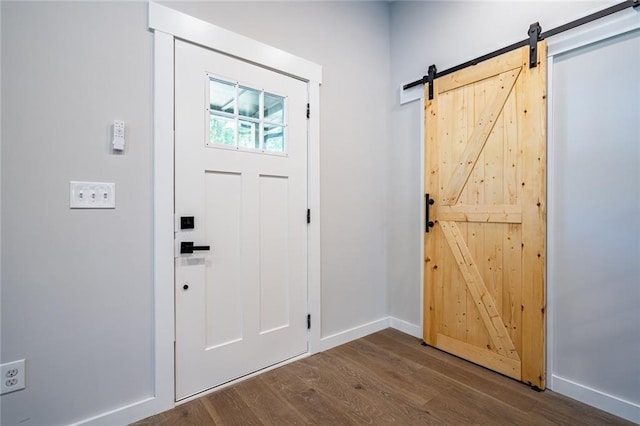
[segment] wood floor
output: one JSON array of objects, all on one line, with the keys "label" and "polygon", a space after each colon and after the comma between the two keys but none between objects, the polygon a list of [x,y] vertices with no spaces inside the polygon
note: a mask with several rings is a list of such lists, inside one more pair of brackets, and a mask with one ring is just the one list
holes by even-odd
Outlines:
[{"label": "wood floor", "polygon": [[388,329],[285,366],[179,406],[173,410],[136,422],[135,426],[160,425],[348,425],[371,424],[379,425],[456,424],[578,425],[633,424],[614,416],[550,391],[536,392],[525,385],[432,348],[420,346],[420,340],[392,329]]}]

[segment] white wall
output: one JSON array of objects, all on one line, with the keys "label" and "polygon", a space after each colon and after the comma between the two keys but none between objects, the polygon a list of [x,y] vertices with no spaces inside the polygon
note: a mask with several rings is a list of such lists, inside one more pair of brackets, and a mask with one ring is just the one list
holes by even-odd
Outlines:
[{"label": "white wall", "polygon": [[389,138],[389,111],[390,97],[388,4],[380,2],[276,2],[232,3],[177,2],[164,4],[222,27],[264,42],[324,66],[321,90],[321,135],[320,157],[322,249],[322,336],[326,337],[386,317],[387,311],[386,290],[385,211],[386,207],[387,149]]},{"label": "white wall", "polygon": [[[422,220],[420,213],[422,204],[420,158],[420,130],[422,115],[419,102],[399,105],[399,88],[402,83],[419,79],[433,62],[442,70],[526,38],[529,25],[538,20],[544,31],[605,7],[610,3],[588,2],[394,2],[391,6],[391,73],[394,104],[391,116],[394,142],[390,147],[389,161],[388,269],[390,316],[420,326],[420,311]],[[549,328],[553,329],[562,321],[571,320],[571,324],[590,318],[587,324],[594,326],[592,293],[600,299],[598,326],[582,336],[573,335],[576,346],[564,342],[557,347],[558,366],[574,380],[612,397],[628,398],[635,403],[640,385],[637,381],[637,344],[638,339],[637,308],[638,279],[633,276],[635,270],[625,259],[626,280],[607,279],[607,286],[623,289],[622,295],[592,287],[586,288],[571,275],[576,269],[563,269],[563,282],[575,280],[574,286],[562,295],[564,304],[559,309],[564,311]],[[628,156],[623,170],[628,171],[629,192],[637,191],[637,110],[638,94],[635,86],[627,87],[627,96],[635,96],[635,102],[626,103],[628,114],[636,114],[635,119],[627,117],[629,129],[625,131],[609,124],[609,138],[626,137],[628,151],[621,155]],[[583,252],[598,251],[597,245],[606,233],[600,233],[599,239],[586,238],[583,242]],[[626,198],[628,217],[637,217],[637,194]],[[597,173],[604,173],[594,157],[586,157],[582,167]],[[584,97],[578,104],[589,99],[601,108],[599,96],[581,84]],[[568,221],[583,220],[576,210],[557,211]],[[620,342],[612,347],[596,349],[599,344],[610,345],[612,339],[620,338],[625,333],[630,342]],[[618,71],[605,63],[609,80],[616,80]],[[557,252],[559,256],[548,261],[560,265],[569,254]],[[637,223],[626,223],[629,233],[637,239]],[[583,298],[576,299],[576,286],[590,302],[585,304]],[[567,172],[572,184],[576,184],[576,177],[569,168]],[[615,410],[617,405],[613,402],[603,409]],[[616,94],[603,99],[615,103]],[[572,334],[571,330],[562,325],[565,334]],[[606,340],[595,340],[606,334],[610,333]],[[634,133],[636,138],[629,142],[628,135]],[[590,286],[606,285],[601,281]],[[626,61],[636,60],[632,54]],[[595,89],[596,83],[592,82],[589,87]],[[635,301],[623,300],[628,296]],[[574,397],[585,399],[574,393]]]},{"label": "white wall", "polygon": [[[2,10],[2,347],[1,362],[27,358],[27,389],[2,397],[2,425],[55,425],[78,421],[153,396],[152,296],[152,34],[148,32],[145,2],[0,2]],[[388,142],[390,93],[388,4],[384,3],[181,3],[175,6],[193,15],[306,58],[324,66],[321,93],[321,212],[313,212],[313,218],[322,220],[322,336],[329,336],[386,317],[386,253],[385,241],[386,147]],[[116,210],[84,211],[68,209],[68,182],[72,180],[116,181]],[[128,123],[128,148],[124,155],[109,154],[110,125],[116,117]]]},{"label": "white wall", "polygon": [[637,77],[640,73],[640,30],[554,57],[553,67],[552,102],[553,145],[549,147],[554,160],[550,175],[550,251],[553,257],[553,264],[549,271],[549,298],[553,305],[554,322],[548,327],[553,336],[552,387],[605,409],[613,402],[629,420],[640,422],[640,84]]}]

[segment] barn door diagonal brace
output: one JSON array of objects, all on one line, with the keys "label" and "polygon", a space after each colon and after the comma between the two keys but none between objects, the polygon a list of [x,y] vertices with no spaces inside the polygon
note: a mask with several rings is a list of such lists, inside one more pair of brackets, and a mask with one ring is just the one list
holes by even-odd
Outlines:
[{"label": "barn door diagonal brace", "polygon": [[536,22],[531,24],[528,31],[529,37],[529,45],[530,51],[529,64],[529,68],[533,68],[537,67],[538,58],[537,49],[537,44],[540,39],[541,41],[541,28],[540,23]]}]

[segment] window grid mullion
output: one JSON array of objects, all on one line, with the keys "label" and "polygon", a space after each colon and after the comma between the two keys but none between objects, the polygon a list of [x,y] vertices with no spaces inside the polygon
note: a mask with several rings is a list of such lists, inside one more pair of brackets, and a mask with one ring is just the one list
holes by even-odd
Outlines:
[{"label": "window grid mullion", "polygon": [[235,97],[234,107],[235,129],[235,146],[237,150],[239,147],[239,89],[240,91],[238,82],[235,85],[234,97]]}]

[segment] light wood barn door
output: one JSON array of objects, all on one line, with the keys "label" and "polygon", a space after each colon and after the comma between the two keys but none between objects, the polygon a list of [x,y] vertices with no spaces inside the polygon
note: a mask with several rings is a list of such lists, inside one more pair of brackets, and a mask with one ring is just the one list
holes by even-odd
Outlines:
[{"label": "light wood barn door", "polygon": [[425,233],[424,308],[424,339],[426,343],[541,389],[545,388],[545,248],[546,212],[546,45],[541,41],[538,46],[538,67],[529,68],[529,47],[518,49],[472,67],[434,80],[434,99],[425,101],[425,191],[434,202],[429,207],[430,219],[435,224]]}]

